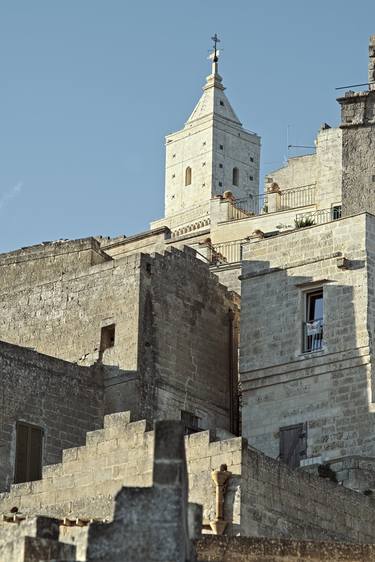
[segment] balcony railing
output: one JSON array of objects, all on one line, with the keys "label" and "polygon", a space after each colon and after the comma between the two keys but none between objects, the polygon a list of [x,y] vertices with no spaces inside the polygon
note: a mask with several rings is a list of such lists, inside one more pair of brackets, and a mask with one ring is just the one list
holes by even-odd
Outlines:
[{"label": "balcony railing", "polygon": [[238,262],[242,260],[243,240],[235,240],[237,241],[227,242],[212,245],[211,258],[211,263],[216,264],[234,263]]},{"label": "balcony railing", "polygon": [[315,202],[315,184],[308,184],[310,185],[302,186],[297,188],[289,189],[281,191],[281,210],[295,209],[296,208],[313,205]]},{"label": "balcony railing", "polygon": [[[300,187],[281,191],[275,193],[264,193],[257,196],[250,196],[246,198],[239,198],[232,202],[232,210],[230,214],[230,220],[237,220],[250,216],[259,215],[271,212],[275,212],[313,205],[315,202],[315,184],[311,184]],[[270,198],[275,196],[279,199],[273,206],[271,211]]]},{"label": "balcony railing", "polygon": [[327,223],[341,218],[341,206],[338,205],[329,209],[323,209],[309,212],[305,213],[300,213],[296,214],[296,221],[302,221],[306,219],[310,219],[312,225],[321,224]]},{"label": "balcony railing", "polygon": [[303,323],[303,352],[309,352],[318,351],[322,349],[323,345],[323,319],[317,319]]}]

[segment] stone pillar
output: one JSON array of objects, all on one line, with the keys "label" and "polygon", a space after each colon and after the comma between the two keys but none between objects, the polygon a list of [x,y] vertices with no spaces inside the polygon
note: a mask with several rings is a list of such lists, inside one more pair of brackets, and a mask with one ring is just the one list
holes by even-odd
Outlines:
[{"label": "stone pillar", "polygon": [[227,525],[227,521],[225,521],[224,516],[224,507],[225,495],[228,483],[231,473],[227,469],[227,465],[221,465],[219,470],[214,470],[211,475],[216,487],[216,515],[215,520],[210,522],[210,525],[212,529],[214,534],[219,535],[223,534]]},{"label": "stone pillar", "polygon": [[147,488],[122,488],[117,495],[113,522],[108,524],[94,523],[90,525],[87,552],[87,562],[100,562],[105,559],[114,562],[144,562],[148,560],[156,562],[195,562],[195,551],[191,538],[198,538],[202,517],[202,510],[197,506],[188,506],[188,482],[184,438],[184,427],[181,422],[167,421],[160,421],[155,423],[154,468],[153,472],[154,486]]}]

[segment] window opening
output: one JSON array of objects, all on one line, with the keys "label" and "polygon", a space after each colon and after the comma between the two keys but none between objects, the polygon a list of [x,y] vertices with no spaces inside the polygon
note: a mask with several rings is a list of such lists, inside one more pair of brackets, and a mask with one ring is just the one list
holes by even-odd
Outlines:
[{"label": "window opening", "polygon": [[323,346],[323,289],[321,288],[306,294],[306,304],[304,330],[304,351],[309,352],[321,350]]},{"label": "window opening", "polygon": [[199,430],[199,417],[195,415],[190,412],[182,410],[181,413],[181,420],[183,423],[185,427],[185,435],[187,435],[198,432]]},{"label": "window opening", "polygon": [[232,183],[234,186],[238,186],[239,184],[239,169],[236,167],[233,168],[232,177]]},{"label": "window opening", "polygon": [[17,422],[16,427],[16,446],[15,475],[14,482],[19,483],[38,480],[42,477],[42,455],[43,433],[43,429],[23,422]]},{"label": "window opening", "polygon": [[185,171],[185,186],[191,185],[192,181],[192,171],[191,167],[187,167]]},{"label": "window opening", "polygon": [[110,324],[112,325],[105,326],[101,328],[100,353],[101,352],[102,353],[106,350],[112,347],[114,347],[115,341],[115,324]]},{"label": "window opening", "polygon": [[332,220],[337,220],[341,218],[342,214],[342,209],[341,205],[336,205],[331,208],[332,215]]},{"label": "window opening", "polygon": [[280,428],[280,450],[279,459],[293,469],[300,467],[300,461],[306,458],[307,454],[307,431],[306,424],[301,423],[294,425]]}]

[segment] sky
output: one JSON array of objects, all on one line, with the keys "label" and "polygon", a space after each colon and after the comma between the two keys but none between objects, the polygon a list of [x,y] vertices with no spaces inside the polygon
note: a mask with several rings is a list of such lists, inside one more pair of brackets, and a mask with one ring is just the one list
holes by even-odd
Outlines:
[{"label": "sky", "polygon": [[360,0],[356,9],[346,0],[230,0],[59,0],[0,0],[0,253],[45,241],[94,235],[112,236],[140,232],[148,229],[150,221],[163,217],[164,193],[164,136],[181,128],[197,102],[211,65],[207,59],[211,45],[210,37],[216,32],[221,38],[220,73],[223,77],[227,96],[244,126],[262,136],[262,174],[282,165],[287,157],[302,154],[303,150],[288,150],[287,130],[290,144],[312,145],[317,131],[324,121],[335,127],[339,124],[339,108],[335,88],[367,81],[368,36],[375,33],[375,0]]}]

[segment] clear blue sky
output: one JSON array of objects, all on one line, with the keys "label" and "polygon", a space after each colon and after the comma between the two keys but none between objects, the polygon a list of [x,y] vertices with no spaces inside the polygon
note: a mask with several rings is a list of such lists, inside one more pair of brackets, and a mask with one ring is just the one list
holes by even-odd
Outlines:
[{"label": "clear blue sky", "polygon": [[334,87],[367,81],[367,37],[375,31],[375,0],[361,0],[356,8],[341,0],[213,0],[137,0],[1,0],[0,5],[0,252],[48,240],[96,235],[130,234],[147,229],[149,221],[163,216],[164,184],[164,135],[181,127],[196,103],[209,68],[207,57],[211,36],[215,31],[221,36],[223,49],[220,70],[227,88],[227,94],[245,127],[262,135],[262,171],[280,166],[286,155],[286,129],[290,125],[290,142],[310,145],[321,123],[338,124],[339,114]]}]

